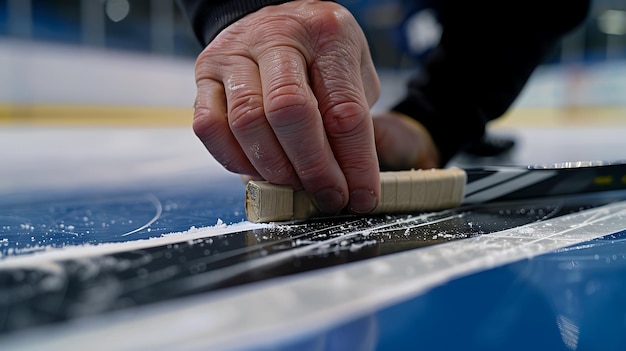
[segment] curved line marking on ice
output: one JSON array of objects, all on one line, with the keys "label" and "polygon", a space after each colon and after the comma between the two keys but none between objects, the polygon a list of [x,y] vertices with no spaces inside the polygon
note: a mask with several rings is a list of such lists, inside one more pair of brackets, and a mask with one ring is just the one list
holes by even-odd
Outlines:
[{"label": "curved line marking on ice", "polygon": [[152,202],[156,209],[156,213],[152,219],[142,226],[136,229],[126,233],[120,235],[122,236],[122,237],[130,235],[140,231],[148,227],[159,219],[162,213],[163,209],[163,207],[160,201],[154,194],[151,193],[147,195],[150,201]]}]

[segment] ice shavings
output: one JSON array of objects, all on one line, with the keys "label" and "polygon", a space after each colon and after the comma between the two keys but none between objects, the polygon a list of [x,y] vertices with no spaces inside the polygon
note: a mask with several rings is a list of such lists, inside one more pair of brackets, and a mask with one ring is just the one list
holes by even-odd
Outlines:
[{"label": "ice shavings", "polygon": [[198,228],[192,227],[186,231],[164,234],[159,237],[147,239],[133,240],[124,242],[97,244],[86,244],[66,246],[61,248],[41,247],[34,246],[27,249],[33,254],[24,256],[15,256],[15,251],[5,256],[0,256],[0,269],[5,269],[15,267],[22,267],[30,265],[35,266],[51,260],[59,260],[78,259],[93,256],[110,254],[118,252],[133,250],[137,250],[180,242],[187,242],[209,237],[242,231],[273,227],[273,224],[266,224],[252,223],[246,221],[229,225],[223,224],[225,223],[219,218],[215,226]]},{"label": "ice shavings", "polygon": [[367,240],[360,243],[352,243],[350,246],[349,250],[352,252],[356,252],[360,250],[364,247],[371,246],[373,246],[377,244],[377,241],[375,240]]}]

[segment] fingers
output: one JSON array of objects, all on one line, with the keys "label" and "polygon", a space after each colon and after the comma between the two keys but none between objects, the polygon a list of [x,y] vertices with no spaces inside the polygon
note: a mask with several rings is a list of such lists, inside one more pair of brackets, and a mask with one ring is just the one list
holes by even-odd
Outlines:
[{"label": "fingers", "polygon": [[[314,63],[313,88],[319,100],[319,106],[327,135],[335,157],[340,165],[349,187],[349,201],[348,208],[354,213],[368,213],[376,207],[380,192],[380,184],[372,121],[369,112],[369,107],[378,97],[378,81],[372,67],[367,61],[363,67],[360,53],[354,53],[347,49],[342,51],[340,46],[346,43],[333,43],[332,47]],[[370,93],[366,93],[365,85],[374,87]],[[350,48],[355,45],[348,43]]]},{"label": "fingers", "polygon": [[349,94],[337,93],[322,109],[323,116],[326,131],[335,156],[341,167],[349,186],[349,209],[356,213],[367,213],[374,209],[377,204],[379,193],[379,177],[372,122],[369,115],[369,109],[364,98],[361,102],[350,100]]},{"label": "fingers", "polygon": [[286,184],[296,188],[303,187],[294,172],[293,168],[265,117],[263,102],[263,96],[257,64],[249,59],[242,57],[230,57],[222,61],[225,65],[216,69],[215,65],[199,60],[196,70],[198,94],[196,100],[193,128],[196,134],[214,157],[228,170],[257,179],[262,178],[277,184]]},{"label": "fingers", "polygon": [[334,213],[346,206],[348,187],[341,168],[336,160],[325,133],[324,125],[317,104],[317,100],[310,88],[308,80],[308,65],[301,52],[291,46],[273,47],[273,48],[260,54],[258,60],[263,93],[263,100],[266,119],[295,171],[293,175],[300,181],[305,190],[312,195],[318,207],[325,212]]},{"label": "fingers", "polygon": [[261,176],[272,183],[290,185],[295,188],[301,188],[302,186],[294,171],[292,164],[281,143],[280,136],[276,134],[266,119],[264,104],[264,91],[259,73],[260,65],[247,58],[239,58],[232,61],[233,66],[238,68],[226,75],[223,83],[228,104],[228,120],[232,133],[250,162]]},{"label": "fingers", "polygon": [[375,208],[379,194],[379,177],[372,122],[368,110],[377,99],[380,88],[363,33],[347,11],[340,11],[335,3],[327,2],[295,2],[275,7],[267,7],[235,23],[220,34],[203,53],[196,67],[198,94],[193,129],[215,158],[231,171],[265,179],[271,182],[305,188],[323,212],[335,213],[347,205],[352,212],[367,213]]},{"label": "fingers", "polygon": [[222,83],[209,78],[199,79],[196,86],[198,90],[196,99],[193,126],[194,131],[198,137],[213,156],[219,162],[229,171],[240,174],[245,174],[253,176],[258,176],[258,174],[253,166],[249,161],[230,130],[229,124],[227,118],[226,103],[226,99]]}]

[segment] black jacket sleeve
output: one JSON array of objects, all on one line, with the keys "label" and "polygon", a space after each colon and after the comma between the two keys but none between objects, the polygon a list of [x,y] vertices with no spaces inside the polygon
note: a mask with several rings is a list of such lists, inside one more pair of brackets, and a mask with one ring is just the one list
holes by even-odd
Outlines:
[{"label": "black jacket sleeve", "polygon": [[204,45],[206,45],[213,40],[221,30],[242,17],[250,13],[269,5],[274,5],[288,2],[289,0],[177,0],[184,13],[187,17],[198,40]]},{"label": "black jacket sleeve", "polygon": [[441,41],[425,61],[423,73],[410,80],[407,96],[392,109],[405,114],[420,122],[428,129],[440,151],[443,165],[466,145],[479,139],[483,136],[487,122],[501,116],[511,105],[536,67],[540,64],[562,35],[582,22],[587,15],[589,0],[486,0],[464,1],[440,1],[439,13],[443,29]]}]

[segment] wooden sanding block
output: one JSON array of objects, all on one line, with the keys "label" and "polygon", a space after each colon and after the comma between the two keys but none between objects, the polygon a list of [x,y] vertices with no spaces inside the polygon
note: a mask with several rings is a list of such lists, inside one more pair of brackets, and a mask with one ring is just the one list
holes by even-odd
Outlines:
[{"label": "wooden sanding block", "polygon": [[[458,206],[463,200],[466,181],[466,173],[457,167],[448,169],[417,170],[393,172],[380,172],[381,190],[378,205],[370,214],[379,214],[402,213],[429,210],[439,210]],[[247,183],[246,194],[246,214],[249,221],[254,222],[266,222],[308,219],[322,215],[304,190],[295,191],[289,186],[277,185],[264,181],[251,181]]]},{"label": "wooden sanding block", "polygon": [[[461,204],[474,204],[500,200],[514,200],[578,194],[603,191],[626,190],[626,159],[616,161],[582,161],[524,166],[491,166],[469,169],[451,168],[445,169],[417,170],[381,173],[381,191],[378,205],[371,214],[385,214],[440,210],[455,207]],[[245,206],[248,219],[253,222],[263,222],[307,219],[321,214],[304,191],[293,191],[290,187],[275,185],[262,181],[250,181],[247,186],[246,202]]]}]

